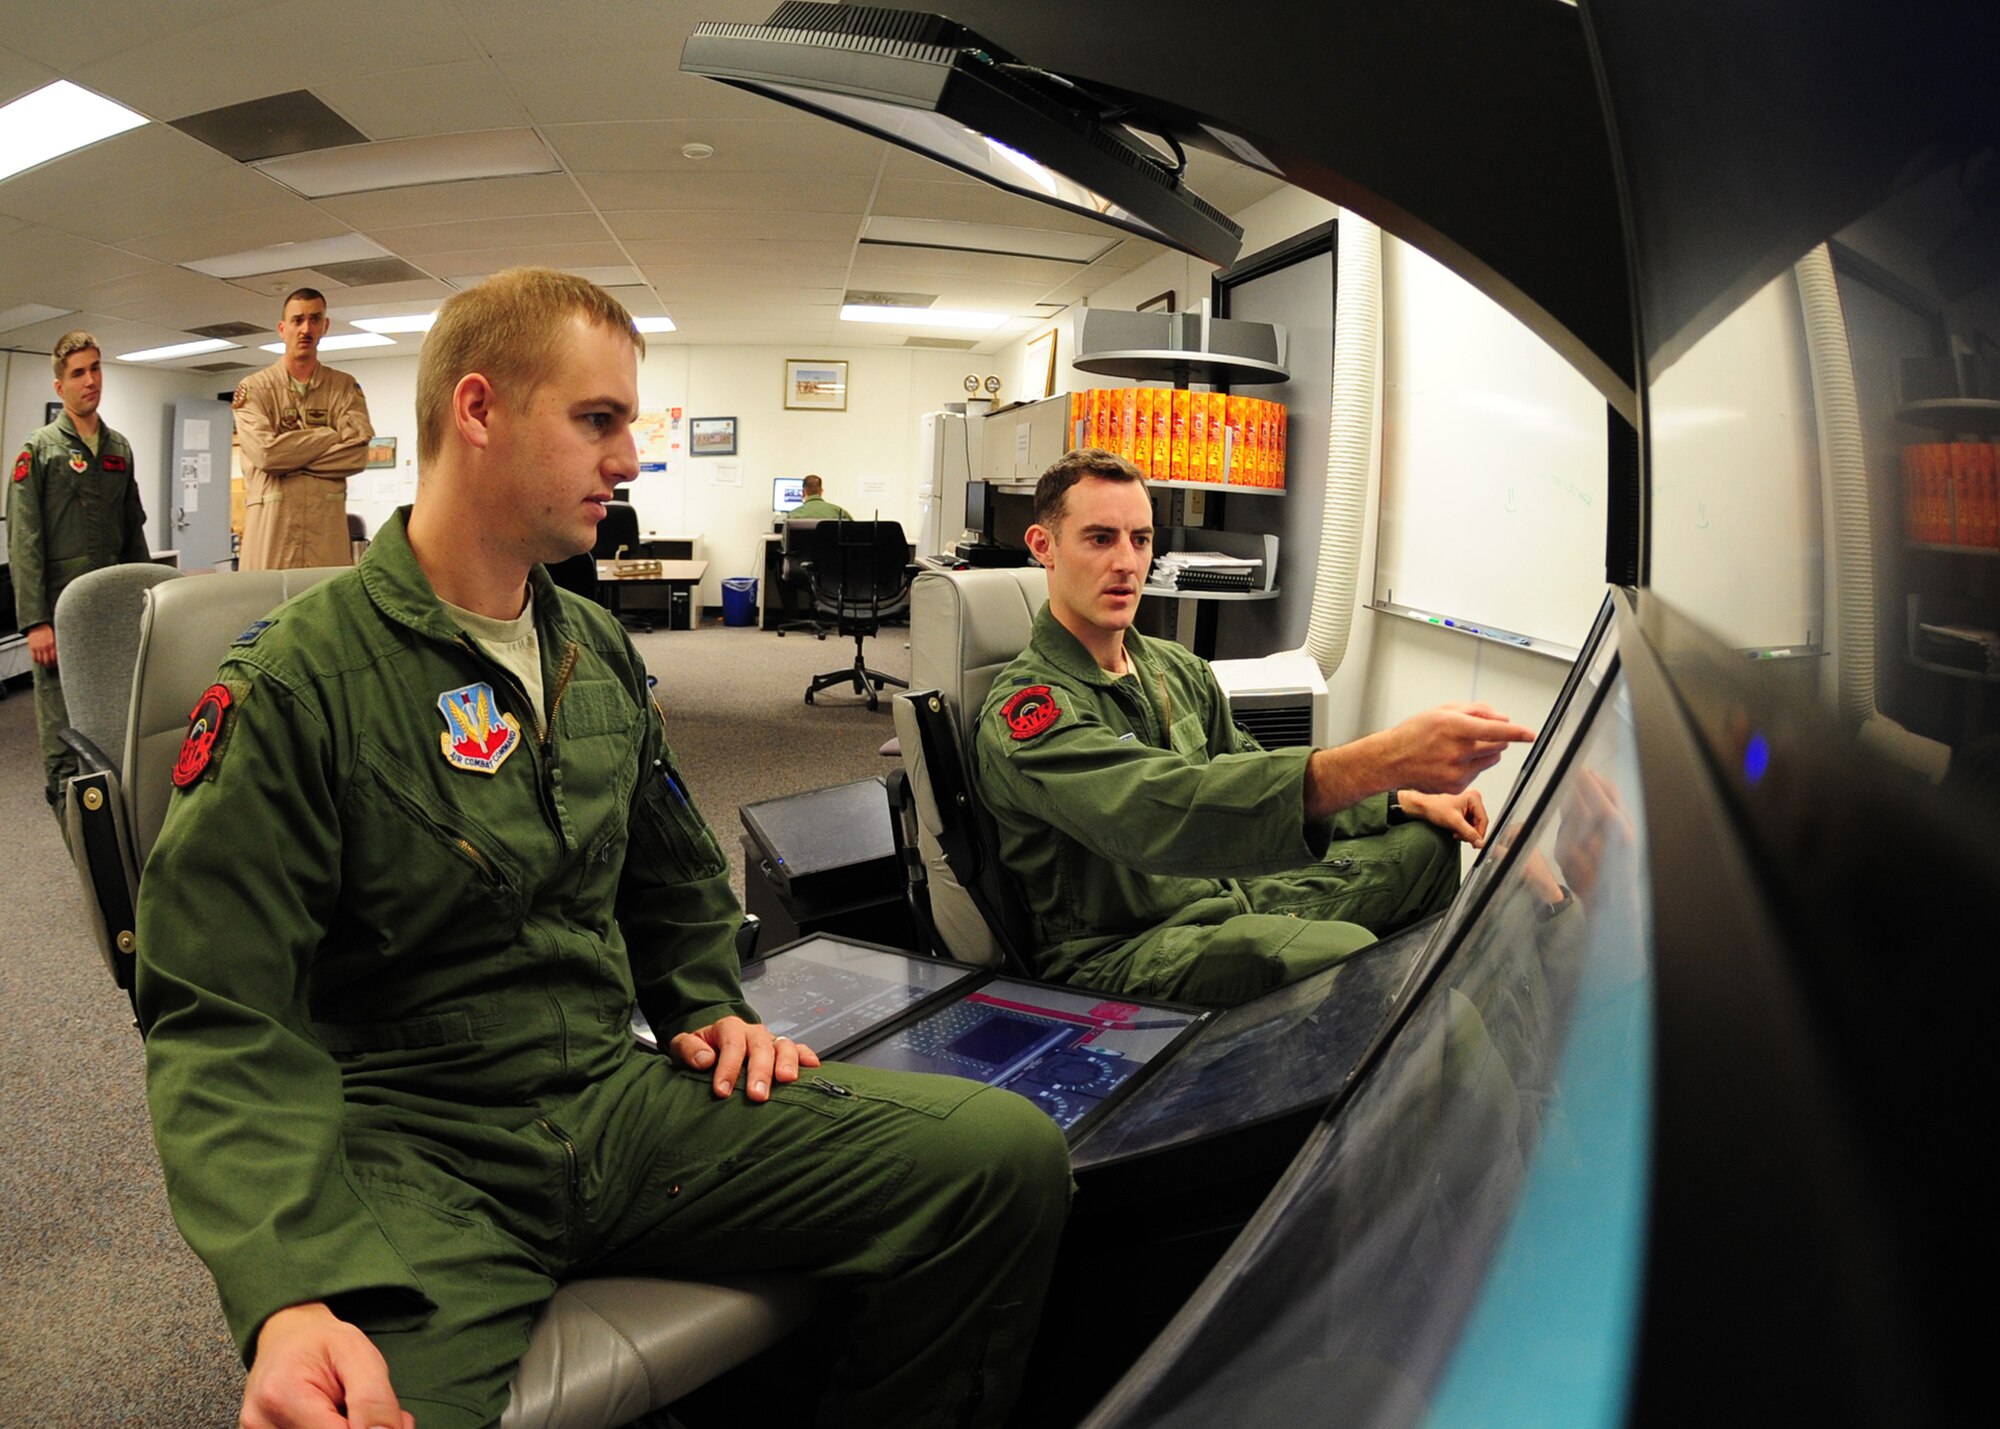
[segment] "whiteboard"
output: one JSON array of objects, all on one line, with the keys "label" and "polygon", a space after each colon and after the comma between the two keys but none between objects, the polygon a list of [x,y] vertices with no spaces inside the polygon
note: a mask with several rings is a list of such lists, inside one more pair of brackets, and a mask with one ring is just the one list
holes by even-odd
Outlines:
[{"label": "whiteboard", "polygon": [[1526,327],[1464,281],[1410,246],[1384,237],[1384,293],[1382,474],[1373,597],[1375,606],[1572,658],[1586,637],[1605,590],[1607,415],[1602,396]]}]

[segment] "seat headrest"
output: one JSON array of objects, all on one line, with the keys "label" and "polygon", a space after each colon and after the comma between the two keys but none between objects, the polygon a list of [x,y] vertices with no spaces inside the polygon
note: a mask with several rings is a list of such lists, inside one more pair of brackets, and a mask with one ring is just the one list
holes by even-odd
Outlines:
[{"label": "seat headrest", "polygon": [[911,626],[912,688],[934,688],[943,692],[955,715],[961,738],[968,740],[994,677],[1028,644],[1035,616],[1048,595],[1046,571],[1037,567],[926,572],[918,577],[913,588]]}]

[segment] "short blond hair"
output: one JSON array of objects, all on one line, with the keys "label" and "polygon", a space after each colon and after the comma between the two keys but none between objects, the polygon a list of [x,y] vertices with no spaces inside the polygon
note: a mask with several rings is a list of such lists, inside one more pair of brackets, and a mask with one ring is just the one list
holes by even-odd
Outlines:
[{"label": "short blond hair", "polygon": [[508,402],[525,406],[554,370],[559,343],[568,319],[582,316],[588,323],[629,334],[640,356],[646,347],[626,308],[601,288],[585,279],[546,268],[516,267],[499,273],[473,288],[455,295],[443,305],[420,350],[416,395],[419,463],[427,466],[438,453],[451,426],[451,401],[458,382],[469,373],[481,373]]},{"label": "short blond hair", "polygon": [[58,381],[62,379],[67,359],[77,352],[88,349],[102,350],[98,340],[89,332],[82,330],[74,330],[62,336],[55,345],[52,356],[53,374]]}]

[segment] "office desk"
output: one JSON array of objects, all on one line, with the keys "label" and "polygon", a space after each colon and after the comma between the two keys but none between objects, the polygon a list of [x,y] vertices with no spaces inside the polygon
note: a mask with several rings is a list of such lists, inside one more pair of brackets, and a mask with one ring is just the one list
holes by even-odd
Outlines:
[{"label": "office desk", "polygon": [[609,609],[615,614],[621,614],[621,599],[623,591],[665,588],[668,596],[667,629],[694,629],[698,616],[692,593],[706,575],[708,562],[704,560],[667,560],[658,563],[658,569],[633,570],[633,562],[597,561],[597,574],[600,585],[609,597]]},{"label": "office desk", "polygon": [[696,558],[701,540],[701,533],[681,534],[642,530],[638,545],[631,554],[641,557],[674,560],[691,560]]}]

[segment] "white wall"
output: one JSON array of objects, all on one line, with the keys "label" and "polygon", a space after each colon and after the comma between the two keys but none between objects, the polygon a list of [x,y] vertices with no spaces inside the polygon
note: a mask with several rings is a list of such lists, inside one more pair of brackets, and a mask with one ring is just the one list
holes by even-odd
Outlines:
[{"label": "white wall", "polygon": [[[762,537],[771,530],[771,486],[774,478],[820,474],[830,498],[860,516],[896,520],[914,535],[916,446],[919,414],[964,398],[963,376],[989,370],[991,359],[932,349],[870,348],[801,350],[770,347],[671,346],[655,342],[640,366],[642,410],[682,409],[680,470],[644,475],[632,493],[644,529],[700,536],[698,555],[711,563],[700,597],[705,605],[719,605],[722,577],[761,574]],[[377,434],[398,437],[399,477],[414,478],[416,442],[414,399],[416,358],[392,357],[341,364],[362,383]],[[783,404],[783,361],[800,356],[849,362],[849,404],[845,412],[786,411]],[[738,448],[735,458],[688,457],[685,440],[688,418],[736,417]],[[400,502],[373,473],[361,473],[350,485],[349,507],[376,530]]]}]

